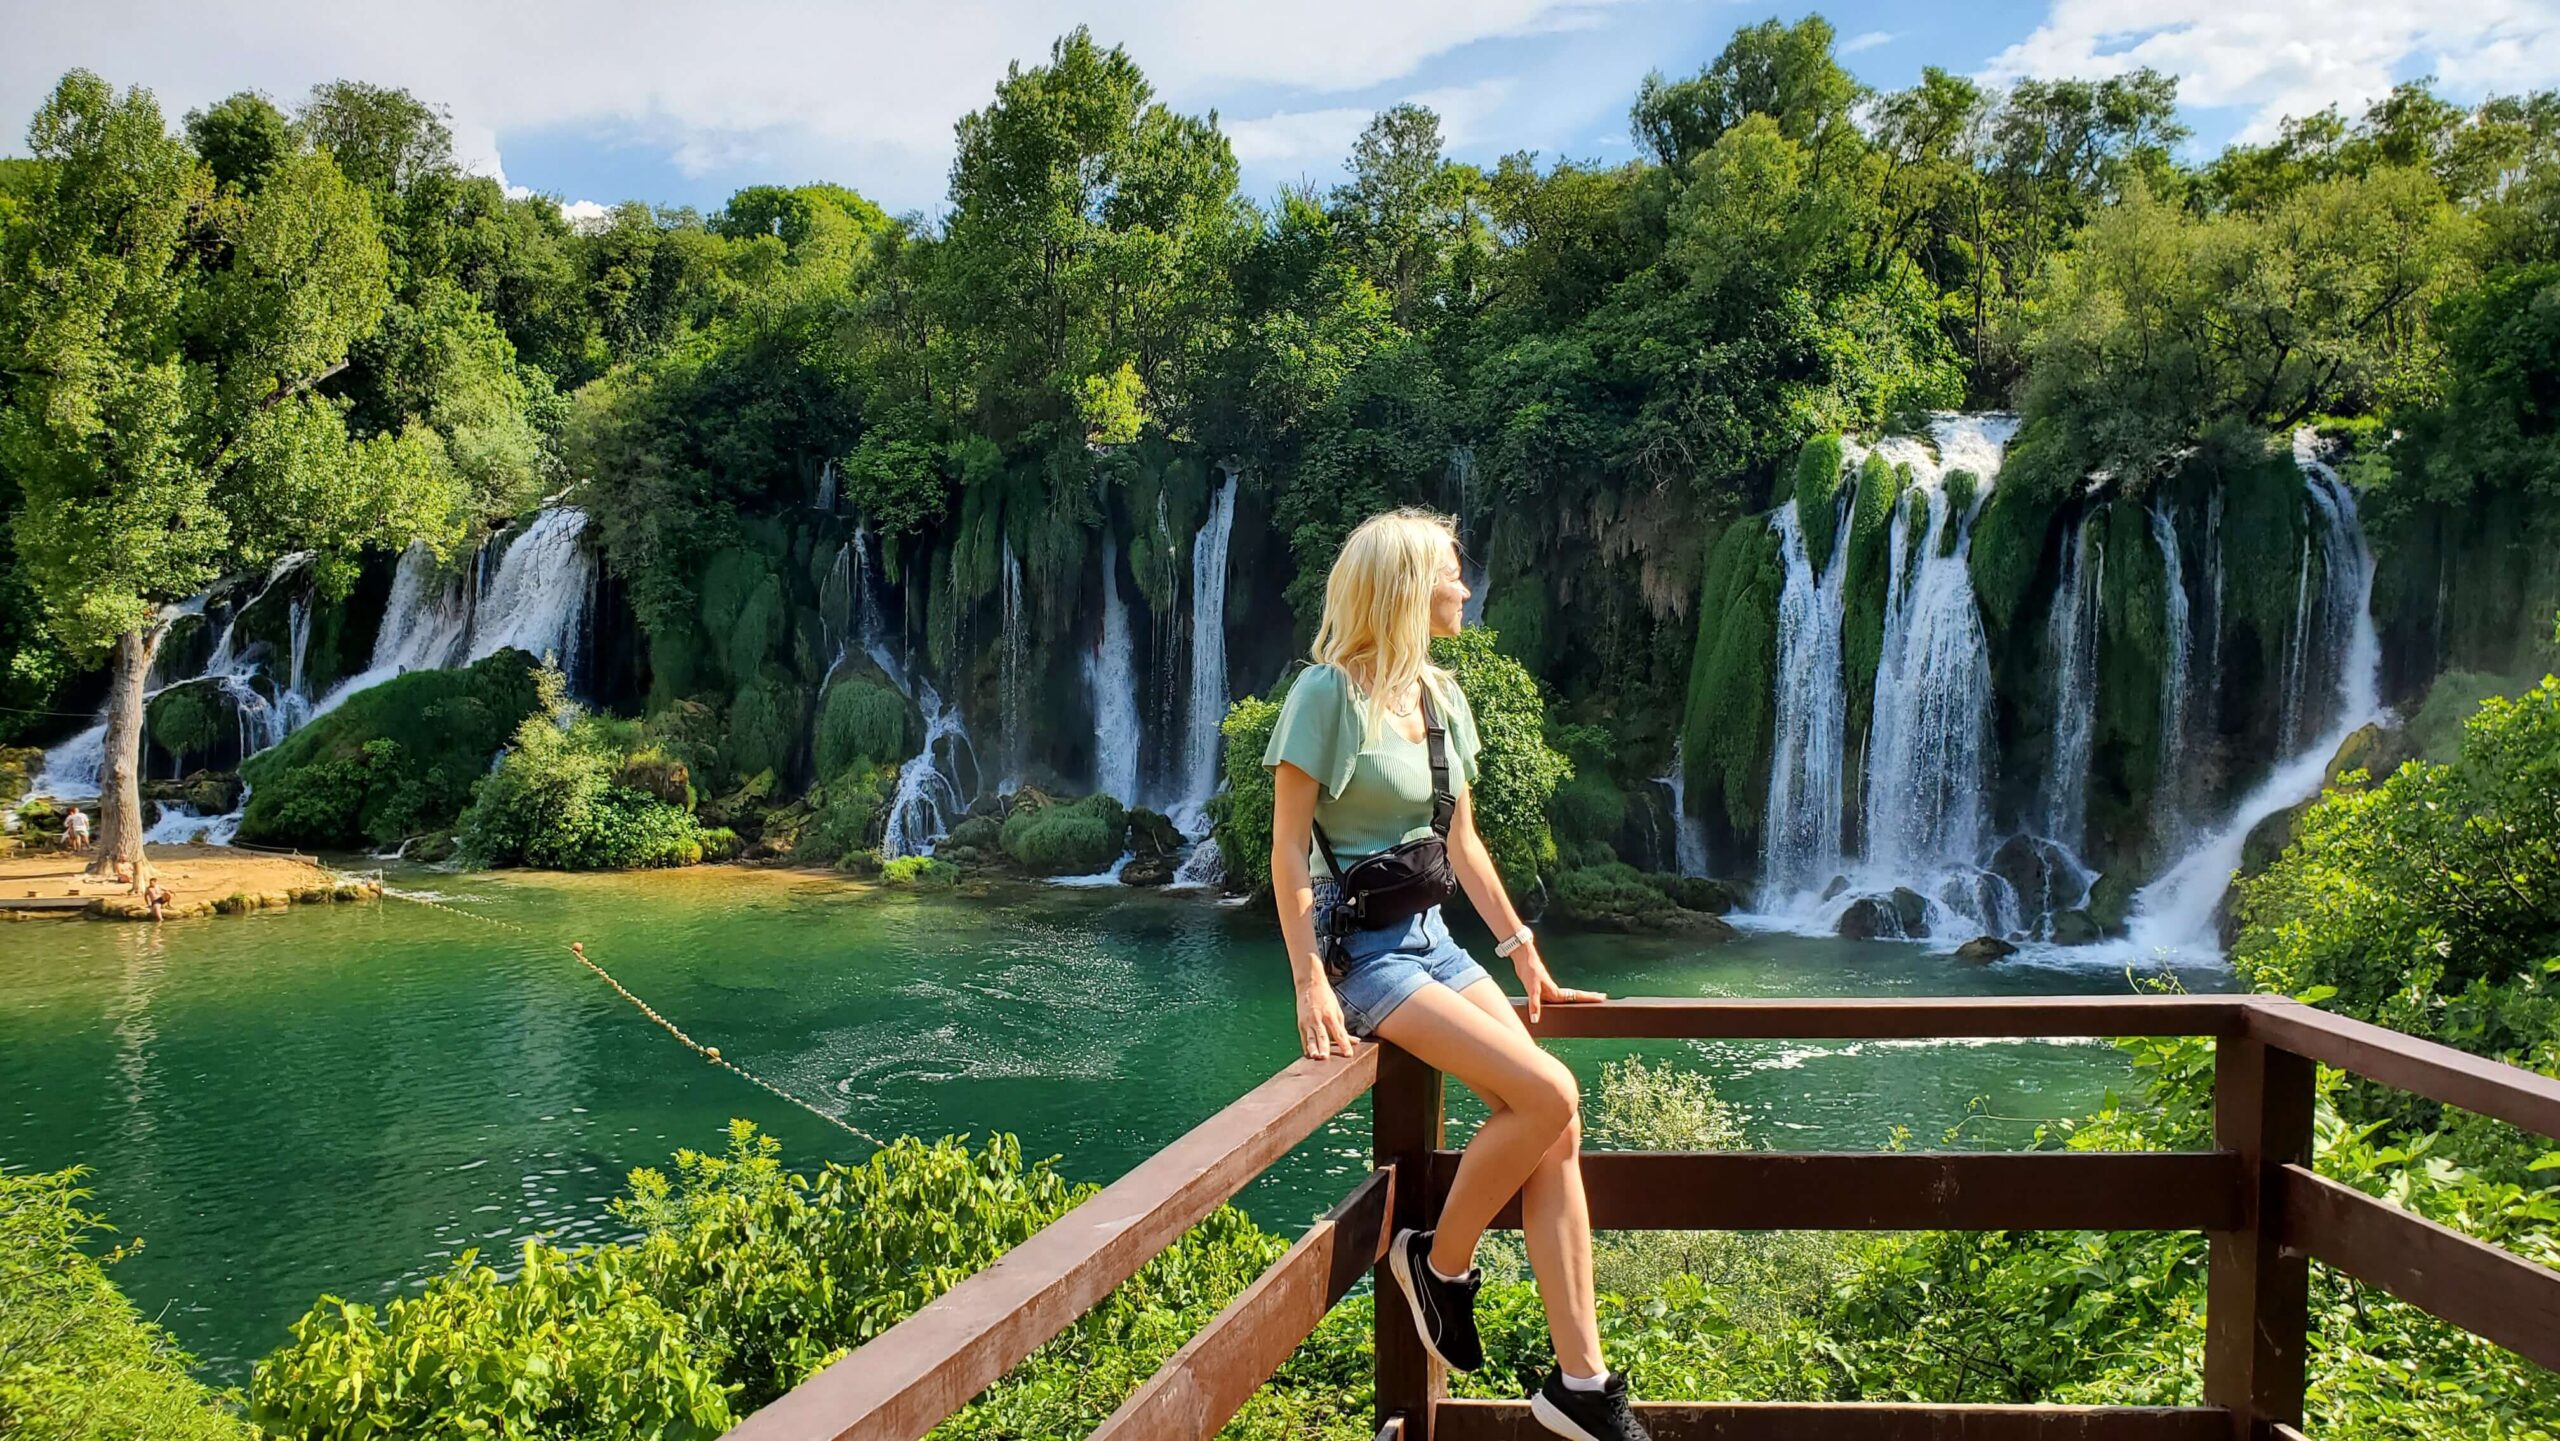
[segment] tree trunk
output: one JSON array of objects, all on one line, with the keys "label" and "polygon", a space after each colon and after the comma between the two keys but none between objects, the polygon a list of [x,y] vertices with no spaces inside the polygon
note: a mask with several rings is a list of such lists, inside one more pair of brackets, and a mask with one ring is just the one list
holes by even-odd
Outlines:
[{"label": "tree trunk", "polygon": [[119,636],[113,648],[100,786],[97,840],[89,875],[113,876],[119,861],[129,865],[135,891],[142,889],[148,879],[140,796],[140,755],[147,679],[165,627],[157,620]]}]

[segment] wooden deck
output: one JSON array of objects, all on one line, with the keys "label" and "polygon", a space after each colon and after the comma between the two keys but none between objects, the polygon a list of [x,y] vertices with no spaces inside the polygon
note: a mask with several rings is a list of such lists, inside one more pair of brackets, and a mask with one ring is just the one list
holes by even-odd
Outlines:
[{"label": "wooden deck", "polygon": [[[1541,1037],[1868,1038],[2201,1035],[2216,1039],[2215,1149],[2196,1153],[1587,1153],[1583,1168],[1597,1226],[1628,1229],[2201,1230],[2209,1250],[2204,1406],[2179,1408],[1652,1402],[1638,1408],[1660,1441],[2301,1441],[2310,1262],[2333,1266],[2547,1367],[2560,1368],[2560,1274],[2319,1177],[2311,1168],[2314,1068],[2321,1063],[2560,1138],[2560,1081],[2283,1000],[2256,996],[1899,1000],[1632,1000],[1545,1009]],[[1092,1433],[1116,1441],[1212,1437],[1379,1259],[1394,1229],[1427,1223],[1445,1193],[1457,1154],[1443,1145],[1443,1078],[1393,1046],[1367,1045],[1352,1060],[1297,1061],[979,1273],[739,1425],[733,1441],[914,1441],[1012,1368],[1364,1092],[1373,1093],[1373,1171]],[[1450,1399],[1392,1284],[1376,1288],[1376,1390],[1381,1441],[1540,1441],[1525,1403]]]}]

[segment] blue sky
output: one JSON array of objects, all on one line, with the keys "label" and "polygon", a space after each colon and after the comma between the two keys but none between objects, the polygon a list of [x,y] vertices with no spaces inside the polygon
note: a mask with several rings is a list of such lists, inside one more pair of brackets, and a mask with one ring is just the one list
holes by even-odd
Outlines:
[{"label": "blue sky", "polygon": [[[1153,0],[942,0],[935,5],[776,0],[710,5],[641,0],[460,0],[393,7],[334,0],[96,0],[81,6],[0,0],[0,100],[14,154],[22,121],[62,70],[78,64],[154,90],[171,116],[244,87],[290,103],[317,81],[343,76],[402,86],[450,108],[459,150],[471,167],[571,203],[637,198],[711,208],[741,185],[823,179],[856,186],[894,211],[937,211],[945,187],[954,119],[985,101],[1008,61],[1037,62],[1052,38],[1080,21],[1131,52],[1172,106],[1220,113],[1256,197],[1301,178],[1331,184],[1352,138],[1375,109],[1413,99],[1440,111],[1452,154],[1485,162],[1516,148],[1604,161],[1627,155],[1626,107],[1645,72],[1693,73],[1742,25],[1813,8],[1647,0],[1298,0],[1284,4]],[[2333,101],[2355,109],[2399,79],[2431,73],[2457,98],[2560,84],[2560,0],[1991,0],[1923,5],[1854,0],[1818,7],[1839,33],[1844,64],[1877,89],[1905,87],[1929,64],[1999,82],[2029,75],[2101,75],[2148,63],[2178,75],[2200,151]]]}]

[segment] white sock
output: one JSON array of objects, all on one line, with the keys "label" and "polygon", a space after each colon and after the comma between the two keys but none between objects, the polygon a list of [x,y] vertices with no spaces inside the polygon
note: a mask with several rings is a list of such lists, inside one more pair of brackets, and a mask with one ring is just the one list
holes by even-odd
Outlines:
[{"label": "white sock", "polygon": [[1605,1389],[1608,1375],[1605,1369],[1598,1375],[1584,1377],[1560,1368],[1559,1374],[1566,1388],[1577,1392],[1596,1393]]},{"label": "white sock", "polygon": [[1447,1283],[1455,1283],[1463,1280],[1465,1276],[1463,1272],[1457,1275],[1448,1274],[1443,1272],[1426,1255],[1426,1267],[1435,1278]]}]

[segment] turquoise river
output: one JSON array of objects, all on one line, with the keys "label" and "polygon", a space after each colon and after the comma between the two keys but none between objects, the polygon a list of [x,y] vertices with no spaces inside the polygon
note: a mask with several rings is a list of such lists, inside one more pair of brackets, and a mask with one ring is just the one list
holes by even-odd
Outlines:
[{"label": "turquoise river", "polygon": [[[0,927],[0,1166],[89,1169],[96,1205],[143,1248],[113,1274],[222,1381],[239,1381],[318,1295],[380,1299],[420,1285],[467,1249],[501,1264],[526,1236],[603,1241],[618,1233],[606,1207],[633,1166],[664,1164],[677,1147],[718,1147],[726,1120],[746,1116],[782,1139],[792,1164],[862,1156],[867,1146],[687,1053],[569,957],[573,938],[678,1025],[785,1088],[877,1135],[1012,1132],[1077,1179],[1109,1180],[1291,1059],[1290,995],[1269,912],[1185,896],[1023,885],[967,897],[890,893],[809,874],[717,868],[628,876],[394,874],[392,885],[448,907],[405,899],[142,926],[43,920]],[[1700,1069],[1748,1116],[1754,1143],[1771,1148],[1877,1148],[1908,1126],[1919,1144],[2026,1145],[2038,1122],[2086,1111],[2129,1074],[2118,1051],[2091,1043],[1567,1042],[1558,1049],[1588,1080],[1610,1058],[1638,1053]],[[1547,954],[1563,980],[1626,995],[1707,996],[2022,994],[2128,990],[2121,969],[1962,965],[1920,946],[1750,933],[1728,945],[1597,935],[1551,935]],[[1367,1157],[1365,1111],[1340,1117],[1239,1199],[1264,1225],[1294,1230],[1344,1189]],[[2206,969],[2180,977],[2198,990],[2228,983]]]}]

